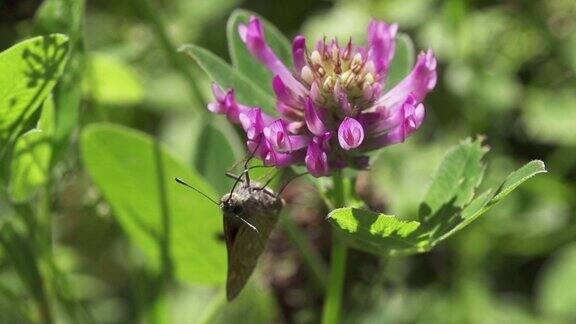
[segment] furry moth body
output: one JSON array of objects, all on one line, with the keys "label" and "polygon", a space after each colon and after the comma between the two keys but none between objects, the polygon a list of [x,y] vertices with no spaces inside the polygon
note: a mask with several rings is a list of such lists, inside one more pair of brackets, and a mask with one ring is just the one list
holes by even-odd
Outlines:
[{"label": "furry moth body", "polygon": [[220,199],[220,206],[223,213],[223,226],[228,258],[228,265],[226,289],[227,299],[231,300],[235,298],[243,288],[253,272],[260,256],[263,252],[271,232],[278,220],[283,204],[281,199],[266,189],[260,188],[258,183],[251,183],[243,182],[240,187]]}]

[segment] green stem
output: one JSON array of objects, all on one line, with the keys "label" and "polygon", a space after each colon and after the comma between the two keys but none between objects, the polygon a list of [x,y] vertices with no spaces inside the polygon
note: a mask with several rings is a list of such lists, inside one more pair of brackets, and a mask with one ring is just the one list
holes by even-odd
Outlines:
[{"label": "green stem", "polygon": [[[333,239],[331,253],[331,260],[330,271],[322,316],[322,323],[327,324],[340,323],[340,313],[342,301],[342,295],[346,270],[347,248],[346,244],[337,237],[333,231]],[[345,206],[346,202],[342,175],[338,172],[333,175],[333,204],[335,208],[339,208]]]},{"label": "green stem", "polygon": [[283,214],[281,218],[281,225],[286,232],[289,238],[296,247],[304,259],[306,265],[310,274],[314,284],[318,290],[323,291],[326,289],[326,280],[325,275],[326,271],[326,267],[318,254],[313,248],[310,242],[296,223],[293,218],[292,218],[287,215]]}]

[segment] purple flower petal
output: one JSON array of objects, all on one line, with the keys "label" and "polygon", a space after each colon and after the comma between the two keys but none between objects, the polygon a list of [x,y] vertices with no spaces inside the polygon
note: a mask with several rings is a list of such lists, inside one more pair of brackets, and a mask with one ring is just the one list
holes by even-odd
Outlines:
[{"label": "purple flower petal", "polygon": [[372,20],[369,25],[368,31],[369,51],[369,58],[374,64],[376,74],[381,74],[386,72],[393,58],[395,50],[395,39],[398,28],[398,24],[387,24],[381,21]]},{"label": "purple flower petal", "polygon": [[276,75],[273,79],[272,86],[278,100],[289,106],[296,107],[301,105],[299,99],[290,88],[287,87],[283,81],[280,76]]},{"label": "purple flower petal", "polygon": [[279,152],[290,152],[301,149],[307,145],[310,140],[310,136],[294,135],[289,133],[288,128],[288,122],[281,119],[278,119],[263,129],[264,135],[270,144],[272,145],[273,149]]},{"label": "purple flower petal", "polygon": [[234,123],[240,123],[239,114],[246,113],[253,108],[247,106],[241,105],[236,102],[234,91],[232,88],[225,93],[216,83],[212,83],[212,90],[216,101],[212,102],[207,105],[208,110],[214,113],[219,114],[225,114],[230,121]]},{"label": "purple flower petal", "polygon": [[305,94],[305,89],[293,76],[291,72],[276,55],[266,42],[263,27],[261,22],[257,17],[252,16],[248,25],[240,24],[238,30],[241,38],[251,53],[253,55],[264,64],[272,71],[281,77],[285,84],[298,94]]},{"label": "purple flower petal", "polygon": [[414,96],[416,101],[421,102],[427,94],[435,87],[437,79],[436,67],[437,63],[436,59],[432,51],[428,50],[427,52],[421,52],[418,56],[416,65],[409,75],[391,90],[383,95],[375,104],[375,106],[379,106],[394,107],[404,102],[410,93]]},{"label": "purple flower petal", "polygon": [[298,151],[291,153],[279,152],[274,149],[272,145],[269,141],[265,140],[266,153],[263,160],[266,165],[273,165],[278,167],[282,167],[291,165],[296,163],[300,163],[302,162],[304,151]]},{"label": "purple flower petal", "polygon": [[309,130],[315,135],[323,135],[327,130],[324,124],[320,118],[320,115],[311,98],[308,98],[306,102],[305,109],[305,120]]},{"label": "purple flower petal", "polygon": [[243,128],[246,132],[248,139],[253,140],[263,133],[264,127],[269,124],[273,122],[273,118],[265,114],[263,114],[260,108],[253,108],[239,115],[239,120]]},{"label": "purple flower petal", "polygon": [[319,177],[324,176],[329,174],[328,156],[326,151],[321,148],[322,144],[318,143],[317,138],[315,138],[308,146],[305,159],[305,163],[310,174],[315,177]]},{"label": "purple flower petal", "polygon": [[306,53],[306,40],[304,36],[298,35],[294,38],[292,46],[293,54],[293,59],[296,72],[300,72],[305,65],[306,65],[306,61],[305,57]]},{"label": "purple flower petal", "polygon": [[345,150],[350,150],[358,147],[363,142],[364,138],[364,131],[362,125],[358,121],[354,119],[349,117],[345,117],[343,121],[340,125],[338,131],[338,139],[341,147]]},{"label": "purple flower petal", "polygon": [[423,104],[416,101],[416,96],[410,95],[397,111],[393,115],[399,115],[401,119],[396,126],[390,129],[387,133],[381,134],[370,139],[363,147],[364,150],[371,150],[398,143],[404,142],[406,138],[416,131],[422,124],[425,114],[425,108]]}]

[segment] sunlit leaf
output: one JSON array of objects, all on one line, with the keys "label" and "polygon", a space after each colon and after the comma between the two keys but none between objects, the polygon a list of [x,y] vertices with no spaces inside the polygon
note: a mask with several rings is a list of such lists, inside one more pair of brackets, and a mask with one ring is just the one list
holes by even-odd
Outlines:
[{"label": "sunlit leaf", "polygon": [[89,56],[87,73],[88,77],[84,79],[84,91],[85,95],[99,104],[110,105],[135,105],[141,102],[144,97],[144,90],[137,74],[129,65],[111,56],[103,54],[94,54]]},{"label": "sunlit leaf", "polygon": [[26,40],[15,45],[0,54],[0,105],[0,143],[1,149],[5,148],[8,141],[13,141],[20,133],[24,124],[45,99],[55,85],[62,72],[68,56],[68,38],[60,34],[53,34],[47,36],[37,37]]},{"label": "sunlit leaf", "polygon": [[392,215],[387,215],[359,209],[347,207],[333,210],[329,215],[327,219],[348,242],[358,248],[381,254],[388,254],[392,255],[409,251],[418,252],[418,242],[413,234],[421,224],[415,221],[403,221]]},{"label": "sunlit leaf", "polygon": [[82,80],[85,74],[84,18],[85,0],[44,0],[37,13],[35,30],[37,34],[62,33],[68,35],[70,44],[70,50],[69,59],[59,82],[53,90],[54,99],[56,108],[56,130],[53,138],[59,152],[61,148],[65,148],[69,138],[78,123],[80,107],[82,96]]},{"label": "sunlit leaf", "polygon": [[269,114],[276,115],[275,104],[274,97],[258,86],[249,78],[236,70],[220,58],[207,50],[192,44],[183,46],[180,50],[190,55],[209,76],[213,81],[218,83],[222,88],[234,88],[237,100],[244,104],[260,107]]},{"label": "sunlit leaf", "polygon": [[31,130],[23,134],[17,139],[12,153],[11,170],[10,192],[12,200],[18,202],[22,202],[30,199],[36,191],[46,184],[50,176],[50,167],[53,149],[52,136],[54,132],[54,106],[52,97],[48,97],[43,106],[39,122],[36,129]]},{"label": "sunlit leaf", "polygon": [[274,26],[269,22],[255,13],[241,9],[236,9],[230,16],[227,23],[227,35],[229,51],[232,62],[238,71],[250,78],[254,83],[271,95],[273,95],[271,83],[272,84],[273,73],[267,67],[252,56],[238,34],[238,26],[249,22],[251,16],[259,17],[262,22],[266,39],[268,43],[277,55],[288,67],[292,66],[291,45],[287,38]]},{"label": "sunlit leaf", "polygon": [[49,167],[51,155],[51,147],[49,138],[42,130],[31,130],[18,138],[14,147],[11,170],[11,196],[14,201],[24,201],[30,198],[38,188],[45,184],[49,177]]},{"label": "sunlit leaf", "polygon": [[353,246],[378,254],[388,255],[417,253],[429,250],[442,241],[465,227],[478,218],[522,183],[537,174],[547,172],[542,161],[532,161],[509,175],[499,188],[489,189],[476,196],[474,191],[480,184],[485,168],[481,160],[486,150],[481,144],[481,138],[474,141],[468,140],[449,150],[438,168],[424,201],[421,205],[419,222],[408,222],[393,216],[350,208],[338,209],[330,213],[328,218],[338,232],[342,233]]},{"label": "sunlit leaf", "polygon": [[481,160],[487,149],[482,146],[482,140],[478,139],[474,141],[467,139],[464,142],[450,150],[446,155],[440,165],[435,175],[420,209],[420,219],[423,220],[436,213],[444,206],[448,204],[461,207],[467,204],[473,198],[475,188],[479,185],[482,180],[485,168]]},{"label": "sunlit leaf", "polygon": [[162,263],[164,272],[171,262],[177,278],[190,283],[222,283],[225,278],[226,261],[224,245],[217,237],[221,233],[222,219],[218,206],[195,192],[179,185],[174,181],[174,177],[180,177],[210,197],[215,197],[215,191],[195,172],[185,167],[171,156],[162,145],[149,136],[123,127],[106,124],[89,125],[82,134],[81,146],[84,162],[91,177],[111,206],[117,219],[127,234],[144,252],[153,265],[158,269]]}]

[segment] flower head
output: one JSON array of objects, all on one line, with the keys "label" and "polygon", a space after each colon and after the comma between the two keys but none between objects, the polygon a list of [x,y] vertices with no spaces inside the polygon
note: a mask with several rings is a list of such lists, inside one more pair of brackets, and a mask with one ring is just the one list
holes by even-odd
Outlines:
[{"label": "flower head", "polygon": [[364,168],[368,166],[367,152],[403,141],[420,127],[425,115],[424,98],[435,86],[437,77],[435,57],[431,50],[419,54],[413,70],[399,83],[388,91],[384,91],[390,65],[394,56],[397,25],[374,20],[368,26],[368,44],[364,47],[355,45],[350,41],[342,45],[336,40],[319,40],[313,49],[308,49],[304,36],[296,36],[293,41],[293,57],[294,69],[288,68],[278,57],[266,41],[262,24],[258,18],[252,16],[248,25],[240,24],[238,31],[249,52],[276,75],[271,81],[280,117],[267,116],[260,108],[245,106],[236,102],[233,90],[224,91],[217,85],[212,86],[216,101],[209,104],[208,109],[214,113],[225,114],[231,122],[240,124],[246,132],[248,140],[248,148],[267,164],[281,167],[296,164],[304,164],[312,175],[317,177],[329,175],[332,170],[345,167]]}]

